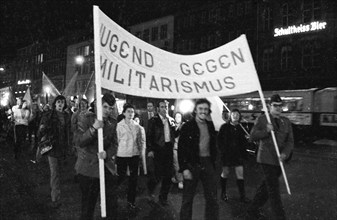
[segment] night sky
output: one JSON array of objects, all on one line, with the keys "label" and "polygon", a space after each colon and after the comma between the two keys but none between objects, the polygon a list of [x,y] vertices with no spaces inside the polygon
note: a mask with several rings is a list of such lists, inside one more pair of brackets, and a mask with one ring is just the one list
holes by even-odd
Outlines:
[{"label": "night sky", "polygon": [[[133,24],[169,14],[189,6],[191,0],[103,0],[11,0],[0,0],[0,23],[1,27],[0,44],[0,54],[1,58],[0,62],[4,63],[14,58],[16,54],[16,50],[33,43],[46,41],[55,39],[66,34],[70,30],[92,30],[92,5],[98,5],[106,14],[123,27]],[[207,1],[193,1],[193,4],[201,4]]]}]

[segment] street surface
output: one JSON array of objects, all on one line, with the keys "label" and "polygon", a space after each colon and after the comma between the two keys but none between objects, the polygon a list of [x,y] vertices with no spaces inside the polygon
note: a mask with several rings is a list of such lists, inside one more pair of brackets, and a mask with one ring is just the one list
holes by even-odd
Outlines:
[{"label": "street surface", "polygon": [[[62,206],[57,209],[50,208],[49,179],[49,168],[46,160],[36,163],[32,163],[33,156],[29,151],[30,146],[26,146],[25,154],[18,162],[13,159],[12,146],[6,143],[3,137],[0,137],[0,220],[56,220],[60,219],[65,220],[79,219],[80,209],[80,189],[74,178],[74,171],[73,166],[75,161],[74,157],[68,159],[63,162],[61,179],[62,193]],[[337,166],[336,147],[318,146],[308,146],[304,148],[297,148],[291,161],[285,167],[292,195],[288,195],[283,180],[281,184],[282,199],[288,218],[292,220],[303,219],[307,220],[316,219],[322,220],[337,219],[337,203],[336,192],[337,180],[336,171]],[[142,176],[139,180],[139,191],[136,203],[140,209],[135,217],[127,214],[126,207],[125,186],[121,189],[119,201],[121,215],[120,219],[139,219],[149,220],[153,219],[170,220],[179,219],[179,212],[181,204],[181,191],[174,185],[169,196],[169,206],[163,207],[157,203],[157,198],[153,203],[148,199],[145,187],[146,177]],[[220,210],[220,219],[241,219],[246,206],[240,202],[233,170],[229,179],[228,188],[229,202],[220,201],[220,183],[218,187]],[[247,197],[252,198],[259,183],[261,175],[254,159],[250,157],[245,166],[245,173]],[[198,193],[195,197],[193,211],[193,219],[202,220],[204,213],[204,201],[202,187],[199,183]],[[268,204],[264,207],[264,213],[270,217],[270,211]],[[96,219],[100,219],[100,210],[98,204],[96,210]]]}]

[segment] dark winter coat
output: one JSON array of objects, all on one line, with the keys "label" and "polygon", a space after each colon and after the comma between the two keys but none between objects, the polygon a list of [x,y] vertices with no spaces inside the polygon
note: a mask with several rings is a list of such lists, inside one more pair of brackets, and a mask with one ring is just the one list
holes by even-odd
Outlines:
[{"label": "dark winter coat", "polygon": [[221,159],[223,166],[238,166],[243,165],[243,161],[247,158],[247,154],[246,150],[247,140],[245,137],[245,133],[239,124],[238,125],[234,125],[230,123],[226,123],[221,126],[217,138],[218,142],[218,146],[221,153]]},{"label": "dark winter coat", "polygon": [[63,124],[60,120],[58,114],[56,110],[52,110],[42,115],[38,135],[40,141],[42,137],[46,136],[51,139],[52,147],[53,145],[52,151],[48,152],[48,156],[50,156],[58,158],[66,156],[66,154],[70,146],[70,141],[69,143],[70,135],[70,118],[69,114],[65,112],[59,113],[63,115],[64,119]]},{"label": "dark winter coat", "polygon": [[[192,170],[196,165],[200,164],[200,149],[199,151],[200,133],[199,128],[194,118],[187,122],[182,126],[178,143],[178,159],[180,168],[179,172],[182,172],[187,169]],[[216,133],[213,122],[209,121],[206,121],[210,137],[210,156],[215,168],[216,154],[217,156],[216,141]]]},{"label": "dark winter coat", "polygon": [[[266,115],[261,115],[257,120],[254,126],[251,131],[250,137],[252,141],[259,141],[259,145],[257,157],[257,162],[260,163],[279,166],[279,161],[272,138],[271,132],[267,132],[267,125],[268,121],[267,120]],[[289,119],[285,117],[281,116],[280,118],[279,127],[277,127],[276,123],[274,118],[270,116],[272,124],[275,129],[274,131],[278,146],[280,154],[283,153],[288,157],[289,157],[294,147],[294,139],[293,134],[292,125]]]},{"label": "dark winter coat", "polygon": [[[97,130],[93,134],[90,130],[90,128],[93,124],[95,120],[96,116],[94,113],[89,112],[85,114],[85,116],[80,118],[78,122],[78,127],[75,133],[74,132],[75,145],[78,146],[78,155],[75,167],[76,172],[85,176],[94,177],[99,178],[99,160],[97,155],[98,151],[98,141]],[[104,149],[107,154],[107,158],[105,162],[106,167],[111,164],[111,158],[116,155],[117,149],[117,138],[116,131],[117,121],[112,118],[107,118],[104,120],[103,135]]]},{"label": "dark winter coat", "polygon": [[[162,147],[165,147],[164,126],[163,122],[160,117],[159,115],[156,115],[149,120],[149,121],[147,137],[147,148],[148,152],[152,151],[157,152],[155,151],[160,151]],[[168,120],[170,131],[170,141],[173,147],[175,135],[175,123],[173,118],[169,117],[168,116]]]}]

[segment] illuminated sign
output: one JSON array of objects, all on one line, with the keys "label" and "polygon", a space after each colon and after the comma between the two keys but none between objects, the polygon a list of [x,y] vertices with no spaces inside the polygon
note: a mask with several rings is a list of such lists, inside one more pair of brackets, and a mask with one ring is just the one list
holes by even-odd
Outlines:
[{"label": "illuminated sign", "polygon": [[292,25],[294,26],[289,26],[285,28],[275,28],[274,31],[274,37],[278,37],[279,36],[295,34],[321,30],[325,29],[327,24],[326,22],[322,22],[314,21],[316,22],[312,22],[309,24],[301,24],[298,26]]},{"label": "illuminated sign", "polygon": [[18,81],[18,85],[27,84],[28,84],[32,82],[28,79],[26,80],[19,81],[21,80]]}]

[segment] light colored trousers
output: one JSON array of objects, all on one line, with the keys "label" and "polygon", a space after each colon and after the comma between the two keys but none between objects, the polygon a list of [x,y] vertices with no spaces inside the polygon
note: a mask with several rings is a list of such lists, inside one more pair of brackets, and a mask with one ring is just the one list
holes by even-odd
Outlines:
[{"label": "light colored trousers", "polygon": [[54,157],[48,156],[49,165],[50,169],[50,178],[51,196],[52,202],[56,202],[60,200],[60,196],[61,192],[60,187],[60,174],[59,163],[58,159]]}]

